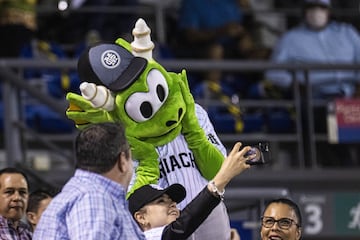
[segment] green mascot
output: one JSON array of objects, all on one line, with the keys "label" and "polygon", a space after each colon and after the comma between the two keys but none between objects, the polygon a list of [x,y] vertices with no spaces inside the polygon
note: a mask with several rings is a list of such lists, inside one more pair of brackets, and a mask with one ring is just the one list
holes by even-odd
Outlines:
[{"label": "green mascot", "polygon": [[[189,89],[185,69],[180,73],[169,72],[151,57],[154,45],[150,37],[150,30],[143,19],[138,19],[133,30],[134,41],[130,43],[120,38],[114,43],[99,43],[87,49],[80,57],[78,63],[78,72],[82,82],[80,86],[81,94],[67,93],[67,100],[71,103],[66,113],[68,117],[73,120],[79,130],[89,124],[108,121],[119,121],[123,123],[126,129],[126,135],[131,147],[132,155],[135,161],[135,174],[128,192],[128,196],[141,186],[148,184],[156,184],[163,188],[175,183],[180,183],[187,189],[187,197],[179,204],[179,208],[183,209],[207,184],[215,175],[220,168],[226,154],[226,150],[218,138],[205,110],[199,105],[195,103]],[[194,239],[229,239],[230,235],[229,219],[223,202],[212,213],[198,229],[194,234]]]}]

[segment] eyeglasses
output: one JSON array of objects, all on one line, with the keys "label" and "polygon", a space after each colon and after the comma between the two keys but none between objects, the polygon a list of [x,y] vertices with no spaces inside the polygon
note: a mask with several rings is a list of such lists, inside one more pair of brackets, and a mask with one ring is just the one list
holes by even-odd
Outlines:
[{"label": "eyeglasses", "polygon": [[279,228],[284,229],[282,230],[286,230],[288,229],[294,224],[297,226],[299,226],[295,221],[289,218],[281,218],[277,220],[271,217],[262,217],[261,220],[262,226],[266,228],[272,228],[277,221]]}]

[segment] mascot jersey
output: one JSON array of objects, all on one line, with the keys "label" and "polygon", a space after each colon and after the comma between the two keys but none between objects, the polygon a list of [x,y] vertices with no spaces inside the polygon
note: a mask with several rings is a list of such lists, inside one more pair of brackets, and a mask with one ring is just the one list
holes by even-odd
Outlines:
[{"label": "mascot jersey", "polygon": [[[208,182],[200,173],[196,165],[193,154],[188,147],[183,135],[179,135],[171,142],[165,145],[157,147],[157,150],[159,154],[159,166],[160,172],[159,185],[164,188],[175,183],[179,183],[185,186],[189,186],[186,190],[186,197],[182,202],[178,204],[179,208],[182,209],[201,191]],[[226,150],[218,138],[205,110],[200,106],[196,104],[196,114],[198,118],[200,126],[204,129],[209,141],[214,145],[226,156]]]}]

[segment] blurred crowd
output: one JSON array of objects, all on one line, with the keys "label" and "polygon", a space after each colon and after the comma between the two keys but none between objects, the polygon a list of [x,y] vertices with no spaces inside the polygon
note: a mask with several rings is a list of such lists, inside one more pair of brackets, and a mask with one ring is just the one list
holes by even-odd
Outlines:
[{"label": "blurred crowd", "polygon": [[[9,47],[1,48],[0,57],[18,57],[32,59],[44,59],[52,61],[77,58],[85,48],[99,41],[113,41],[119,37],[131,41],[131,30],[137,18],[145,18],[153,30],[152,37],[156,44],[154,57],[159,59],[264,60],[279,63],[358,63],[360,59],[360,39],[358,30],[360,26],[355,15],[342,13],[341,9],[359,9],[359,1],[321,0],[298,0],[289,2],[284,0],[177,0],[159,1],[151,0],[123,1],[105,0],[41,1],[4,1],[0,2],[0,23],[1,45]],[[225,106],[210,106],[208,111],[216,129],[222,133],[266,132],[285,133],[295,132],[294,109],[275,106],[271,108],[240,108],[238,102],[244,99],[291,99],[293,95],[293,76],[285,71],[249,72],[210,70],[205,72],[197,72],[187,69],[191,89],[195,98],[202,98],[209,89],[211,97],[222,100]],[[326,99],[330,100],[339,97],[349,98],[359,96],[359,74],[353,71],[312,71],[309,76],[314,98]],[[78,92],[79,80],[75,71],[61,70],[63,71],[25,69],[23,78],[30,79],[55,98],[63,99],[68,91]],[[41,118],[50,111],[46,107],[28,104],[29,124],[42,129]],[[163,9],[164,19],[165,42],[157,39],[156,16],[147,12],[149,10]],[[326,112],[323,108],[321,115],[315,119],[316,131],[322,133],[326,132]],[[300,84],[300,88],[304,90],[304,73],[299,71],[294,75]],[[60,3],[67,4],[62,11],[46,11],[46,9],[57,7]],[[71,131],[71,125],[67,121],[61,131]],[[51,130],[50,126],[43,131]],[[329,154],[326,159],[335,155]],[[338,153],[344,153],[342,148]]]}]

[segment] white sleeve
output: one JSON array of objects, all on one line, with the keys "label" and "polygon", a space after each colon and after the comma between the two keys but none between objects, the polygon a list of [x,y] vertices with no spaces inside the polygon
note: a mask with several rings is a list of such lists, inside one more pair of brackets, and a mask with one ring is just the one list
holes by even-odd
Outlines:
[{"label": "white sleeve", "polygon": [[146,240],[161,240],[163,229],[164,231],[165,226],[160,227],[155,228],[145,231],[144,232],[144,233]]},{"label": "white sleeve", "polygon": [[226,149],[222,143],[217,135],[212,123],[211,122],[207,113],[203,107],[198,104],[195,104],[195,108],[197,117],[200,125],[202,129],[204,129],[206,135],[209,141],[214,145],[221,151],[224,156],[227,156],[227,152]]}]

